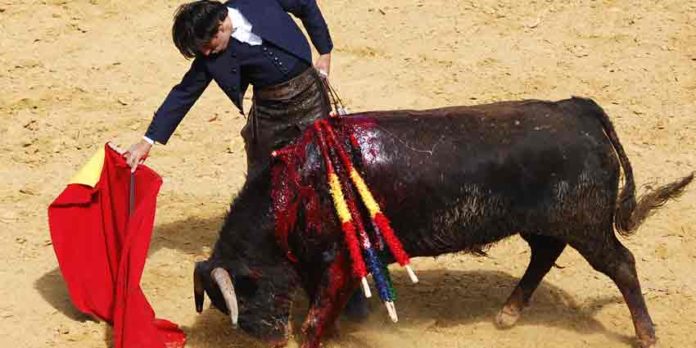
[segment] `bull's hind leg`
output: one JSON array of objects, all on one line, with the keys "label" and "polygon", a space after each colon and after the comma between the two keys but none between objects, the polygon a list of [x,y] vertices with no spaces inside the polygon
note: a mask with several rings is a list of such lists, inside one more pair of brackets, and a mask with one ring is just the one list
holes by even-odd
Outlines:
[{"label": "bull's hind leg", "polygon": [[570,245],[579,251],[595,270],[603,273],[613,280],[621,292],[630,311],[635,330],[641,347],[653,347],[656,341],[654,325],[648,312],[641,290],[635,266],[635,260],[631,252],[620,243],[613,233],[613,229],[609,228],[610,235],[603,234],[596,234],[602,238],[593,239],[589,238],[579,241],[571,242]]},{"label": "bull's hind leg", "polygon": [[522,235],[531,247],[531,258],[527,270],[507,300],[505,305],[499,312],[496,317],[496,324],[502,328],[508,328],[514,325],[520,317],[522,309],[528,305],[532,294],[553,265],[562,252],[566,245],[566,243],[555,238],[539,235]]}]

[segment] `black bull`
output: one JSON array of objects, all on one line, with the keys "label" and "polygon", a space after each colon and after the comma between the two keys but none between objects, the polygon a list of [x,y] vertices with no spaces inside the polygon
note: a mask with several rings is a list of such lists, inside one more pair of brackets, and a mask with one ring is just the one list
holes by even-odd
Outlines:
[{"label": "black bull", "polygon": [[[615,230],[624,235],[630,235],[654,209],[680,194],[693,178],[693,174],[646,193],[637,201],[631,165],[608,117],[593,100],[574,98],[557,102],[525,101],[421,111],[398,111],[358,114],[340,120],[349,124],[372,123],[371,127],[357,128],[356,137],[362,151],[361,172],[410,256],[432,256],[461,251],[472,251],[518,233],[531,246],[531,260],[525,273],[496,318],[501,327],[514,324],[536,288],[567,245],[573,247],[597,270],[611,278],[619,288],[629,308],[640,344],[649,347],[656,341],[653,325],[641,293],[633,255],[617,238]],[[310,298],[310,308],[302,329],[305,336],[304,346],[317,347],[326,329],[331,326],[359,282],[350,275],[350,263],[323,176],[316,174],[323,165],[317,146],[309,144],[306,159],[296,170],[319,188],[321,220],[312,233],[307,232],[307,214],[299,208],[294,231],[290,234],[289,247],[296,261],[291,262],[276,240],[270,167],[250,177],[233,203],[211,257],[206,261],[197,263],[194,275],[197,311],[202,309],[204,289],[217,308],[227,313],[248,333],[280,346],[287,340],[289,311],[294,291],[300,285]],[[624,174],[624,188],[619,192],[621,168]]]}]

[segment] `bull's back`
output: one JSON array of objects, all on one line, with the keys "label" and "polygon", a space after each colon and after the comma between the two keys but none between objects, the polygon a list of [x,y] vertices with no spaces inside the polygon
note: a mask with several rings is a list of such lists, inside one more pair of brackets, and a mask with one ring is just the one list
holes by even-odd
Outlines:
[{"label": "bull's back", "polygon": [[[354,133],[362,152],[362,169],[366,179],[388,216],[392,217],[396,230],[414,255],[428,255],[471,248],[497,240],[522,229],[543,229],[568,216],[556,208],[566,199],[582,199],[583,190],[609,189],[604,196],[592,198],[613,205],[618,177],[618,165],[609,142],[586,100],[572,99],[558,102],[526,101],[420,111],[402,111],[359,114],[345,121],[354,125]],[[532,221],[540,226],[529,226]]]}]

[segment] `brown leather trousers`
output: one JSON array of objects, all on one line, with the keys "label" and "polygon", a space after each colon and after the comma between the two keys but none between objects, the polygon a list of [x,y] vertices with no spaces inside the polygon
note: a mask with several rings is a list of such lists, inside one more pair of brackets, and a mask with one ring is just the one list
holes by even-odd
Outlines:
[{"label": "brown leather trousers", "polygon": [[329,99],[320,76],[314,68],[310,67],[304,72],[288,81],[254,91],[253,103],[246,124],[240,132],[244,140],[247,159],[247,175],[251,176],[270,163],[271,152],[286,145],[300,135],[304,129],[316,119],[327,116],[330,111]]}]

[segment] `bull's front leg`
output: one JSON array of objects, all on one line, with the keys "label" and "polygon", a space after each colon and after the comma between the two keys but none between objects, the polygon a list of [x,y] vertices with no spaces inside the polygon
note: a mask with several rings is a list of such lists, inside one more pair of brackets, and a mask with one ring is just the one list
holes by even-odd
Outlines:
[{"label": "bull's front leg", "polygon": [[302,347],[307,348],[319,347],[321,344],[321,340],[327,329],[333,325],[344,306],[356,288],[358,284],[357,280],[352,277],[351,272],[350,261],[348,257],[340,252],[335,259],[330,263],[323,273],[310,301],[310,306],[309,311],[302,328],[304,339]]}]

